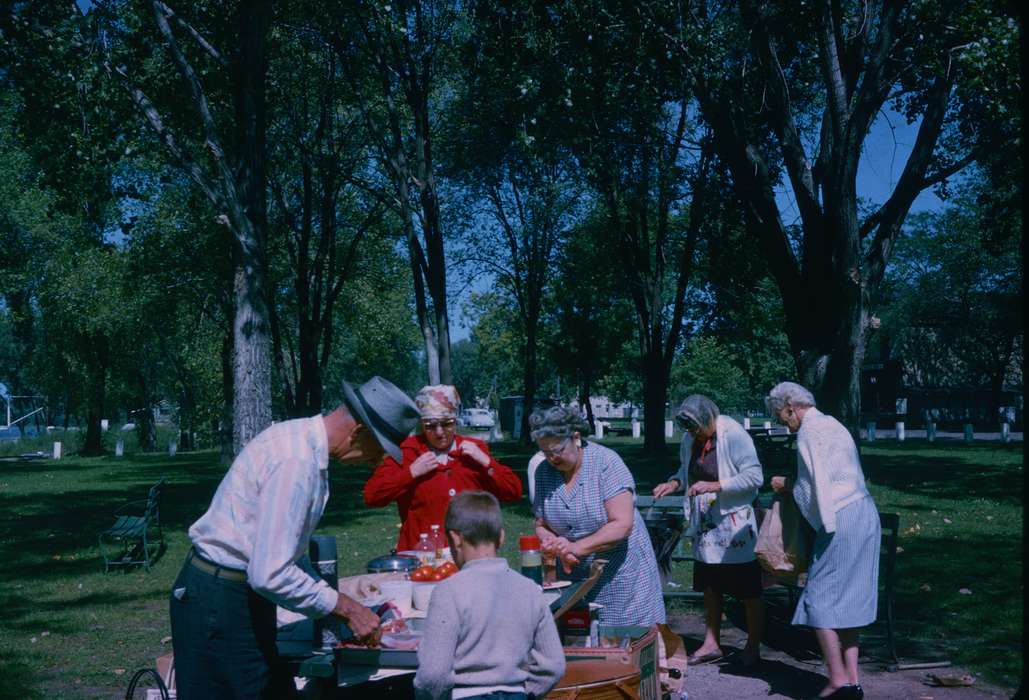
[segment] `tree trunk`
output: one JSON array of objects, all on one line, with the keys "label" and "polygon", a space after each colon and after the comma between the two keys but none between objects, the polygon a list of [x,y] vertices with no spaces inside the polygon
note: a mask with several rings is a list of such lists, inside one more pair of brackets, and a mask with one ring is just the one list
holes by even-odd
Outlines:
[{"label": "tree trunk", "polygon": [[827,329],[826,335],[816,339],[808,332],[803,337],[815,341],[795,349],[795,362],[800,382],[812,391],[820,410],[835,417],[848,428],[857,441],[861,420],[860,397],[860,377],[866,349],[867,316],[860,297],[852,297],[845,300],[843,309],[839,312],[838,324],[836,330]]},{"label": "tree trunk", "polygon": [[108,339],[103,336],[95,336],[89,339],[92,346],[92,366],[89,373],[89,402],[87,416],[87,426],[85,439],[81,454],[85,456],[97,456],[103,454],[102,441],[101,421],[105,408],[106,386],[108,363]]},{"label": "tree trunk", "polygon": [[595,426],[595,415],[594,417],[591,401],[591,388],[590,383],[587,379],[583,384],[579,396],[579,404],[585,408],[585,416],[587,423],[591,426]]},{"label": "tree trunk", "polygon": [[524,409],[521,419],[521,441],[523,445],[531,445],[532,441],[530,436],[529,417],[534,407],[537,384],[536,370],[537,366],[536,332],[535,323],[530,323],[526,335],[525,358],[523,377],[523,385]]},{"label": "tree trunk", "polygon": [[217,438],[220,452],[220,461],[222,465],[227,466],[231,463],[234,457],[233,444],[233,426],[234,414],[233,407],[234,397],[233,342],[233,335],[227,333],[223,339],[221,355],[222,373],[222,407]]},{"label": "tree trunk", "polygon": [[152,406],[152,401],[145,376],[141,371],[137,376],[137,383],[139,391],[137,405],[142,406],[135,413],[136,430],[140,449],[144,452],[153,452],[156,448],[156,429]]},{"label": "tree trunk", "polygon": [[647,354],[644,372],[644,448],[646,453],[658,456],[663,455],[666,451],[666,444],[664,430],[667,394],[668,373],[665,369],[661,349],[653,349]]},{"label": "tree trunk", "polygon": [[322,377],[321,368],[318,358],[318,340],[320,335],[312,322],[301,319],[301,328],[298,340],[298,351],[300,362],[300,371],[295,393],[295,404],[292,411],[292,417],[308,417],[320,413],[322,406]]},{"label": "tree trunk", "polygon": [[137,438],[141,452],[152,452],[156,450],[156,430],[153,412],[148,400],[143,407],[134,412],[136,426]]},{"label": "tree trunk", "polygon": [[230,200],[229,215],[236,237],[236,260],[234,286],[233,451],[237,455],[247,443],[271,423],[271,344],[269,314],[270,291],[267,284],[266,257],[267,224],[266,205],[265,137],[266,131],[265,86],[267,70],[266,45],[271,12],[270,1],[244,3],[239,9],[238,20],[240,49],[232,67],[235,103],[237,141],[235,147],[236,179],[241,210],[230,211],[235,207]]}]

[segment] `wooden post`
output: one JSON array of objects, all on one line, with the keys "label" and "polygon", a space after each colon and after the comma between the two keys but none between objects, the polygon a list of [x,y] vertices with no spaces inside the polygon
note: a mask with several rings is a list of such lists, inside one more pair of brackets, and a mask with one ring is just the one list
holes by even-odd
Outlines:
[{"label": "wooden post", "polygon": [[664,432],[666,438],[671,438],[673,435],[673,420],[665,420],[665,428]]},{"label": "wooden post", "polygon": [[771,430],[772,424],[770,420],[765,420],[763,423],[763,428],[767,430]]},{"label": "wooden post", "polygon": [[972,423],[966,423],[964,426],[964,439],[966,443],[972,443],[974,439],[974,431]]},{"label": "wooden post", "polygon": [[877,427],[875,421],[868,421],[866,428],[867,438],[866,438],[868,442],[874,442],[877,436],[876,433]]},{"label": "wooden post", "polygon": [[124,457],[124,440],[121,438],[119,438],[116,443],[115,456],[118,457]]},{"label": "wooden post", "polygon": [[1010,424],[1006,422],[1001,424],[1001,440],[1004,444],[1010,442]]},{"label": "wooden post", "polygon": [[639,421],[634,417],[631,422],[632,432],[632,437],[635,439],[639,439],[641,434],[641,425]]},{"label": "wooden post", "polygon": [[936,435],[936,423],[930,420],[927,424],[927,440],[931,443],[935,441]]},{"label": "wooden post", "polygon": [[896,436],[896,440],[903,442],[905,439],[905,425],[903,421],[897,421],[895,426]]},{"label": "wooden post", "polygon": [[53,444],[53,459],[57,460],[61,459],[62,455],[62,443],[56,440]]},{"label": "wooden post", "polygon": [[170,440],[168,446],[168,452],[170,457],[174,457],[177,452],[177,442],[174,440]]},{"label": "wooden post", "polygon": [[595,438],[599,440],[604,438],[604,429],[603,422],[599,419],[595,419]]},{"label": "wooden post", "polygon": [[749,431],[751,427],[750,421],[750,417],[749,416],[745,416],[743,420],[743,423],[744,429]]}]

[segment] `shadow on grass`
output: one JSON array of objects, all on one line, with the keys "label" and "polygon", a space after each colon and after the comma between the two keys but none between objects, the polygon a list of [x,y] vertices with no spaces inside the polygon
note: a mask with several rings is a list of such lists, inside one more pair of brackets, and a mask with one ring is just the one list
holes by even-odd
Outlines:
[{"label": "shadow on grass", "polygon": [[[91,593],[64,600],[49,598],[46,603],[47,629],[54,633],[65,633],[69,634],[81,632],[81,628],[66,614],[81,608],[89,608],[106,606],[121,607],[136,601],[151,603],[153,599],[153,592],[148,590],[135,593],[128,593],[121,591],[112,591]],[[31,619],[41,614],[40,601],[27,591],[26,595],[10,594],[0,595],[0,609],[4,610],[4,618],[3,628],[7,630],[19,630],[31,633],[39,631],[39,621]],[[31,621],[22,622],[27,619]]]},{"label": "shadow on grass", "polygon": [[37,673],[23,661],[24,657],[20,654],[16,655],[0,650],[0,698],[17,698],[21,700],[35,700],[43,697],[34,688],[34,680]]},{"label": "shadow on grass", "polygon": [[887,447],[862,447],[862,464],[866,475],[873,483],[911,495],[939,498],[965,500],[971,496],[1019,506],[1023,503],[1024,474],[1022,468],[1022,449],[1020,445],[968,445],[960,444],[937,447],[907,443],[898,443]]},{"label": "shadow on grass", "polygon": [[[62,465],[63,471],[46,470],[54,479],[44,487],[34,483],[15,493],[0,497],[0,553],[7,561],[19,561],[19,566],[0,570],[0,581],[28,579],[43,583],[98,573],[100,565],[97,536],[114,522],[114,510],[131,501],[145,498],[149,488],[161,478],[167,479],[160,501],[161,526],[167,539],[169,533],[184,532],[205,512],[226,470],[218,461],[217,452],[181,454],[174,458],[163,456],[132,457],[128,462],[109,458],[70,460]],[[329,466],[330,498],[318,529],[360,529],[367,520],[381,518],[380,512],[364,505],[362,491],[373,468],[363,465],[343,465],[334,463]],[[530,514],[528,503],[511,504],[518,513]]]}]

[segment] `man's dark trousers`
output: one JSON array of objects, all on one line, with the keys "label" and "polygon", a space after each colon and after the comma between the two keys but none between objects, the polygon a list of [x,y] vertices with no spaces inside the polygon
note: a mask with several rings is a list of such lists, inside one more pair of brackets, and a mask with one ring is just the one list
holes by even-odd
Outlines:
[{"label": "man's dark trousers", "polygon": [[205,573],[191,564],[188,557],[174,585],[170,599],[170,611],[174,653],[176,693],[179,700],[229,700],[293,698],[296,687],[277,661],[276,638],[276,605],[255,592],[243,581],[235,581]]}]

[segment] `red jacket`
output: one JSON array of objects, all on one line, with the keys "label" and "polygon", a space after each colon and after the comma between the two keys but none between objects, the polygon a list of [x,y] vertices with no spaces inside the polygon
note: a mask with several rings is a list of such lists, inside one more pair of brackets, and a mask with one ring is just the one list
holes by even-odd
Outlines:
[{"label": "red jacket", "polygon": [[[461,491],[481,489],[492,493],[502,502],[517,501],[522,495],[521,481],[510,468],[496,461],[491,454],[486,443],[475,438],[456,435],[451,449],[449,462],[415,480],[411,475],[410,466],[418,456],[430,450],[425,436],[418,434],[406,438],[400,445],[402,452],[402,466],[389,456],[377,467],[365,486],[363,494],[366,505],[373,507],[384,507],[396,500],[402,524],[397,546],[398,551],[415,549],[421,533],[430,533],[430,525],[437,524],[443,527],[446,510],[452,497]],[[467,456],[455,454],[461,441],[472,441],[490,458],[489,468],[484,468]]]}]

